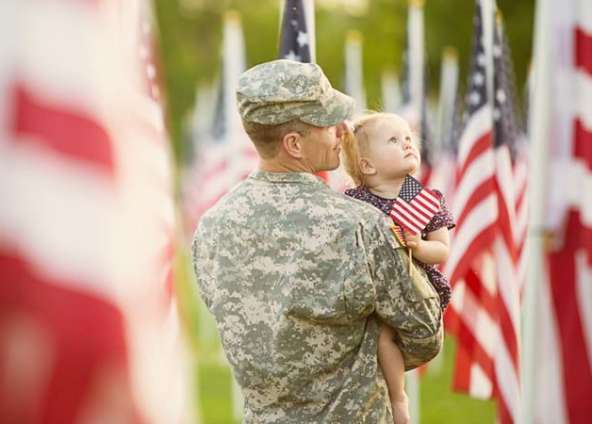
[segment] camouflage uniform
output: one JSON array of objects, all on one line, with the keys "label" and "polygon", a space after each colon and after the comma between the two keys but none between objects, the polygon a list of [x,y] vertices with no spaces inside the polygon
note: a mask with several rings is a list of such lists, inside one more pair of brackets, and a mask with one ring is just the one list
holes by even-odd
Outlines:
[{"label": "camouflage uniform", "polygon": [[224,349],[245,398],[245,423],[393,423],[386,385],[377,362],[377,342],[380,319],[396,329],[407,370],[420,365],[436,355],[442,344],[441,314],[438,296],[421,271],[415,268],[410,278],[405,251],[395,240],[382,213],[366,203],[351,199],[333,191],[313,175],[306,173],[275,173],[256,171],[223,198],[202,217],[193,242],[194,265],[202,298],[215,317]]}]

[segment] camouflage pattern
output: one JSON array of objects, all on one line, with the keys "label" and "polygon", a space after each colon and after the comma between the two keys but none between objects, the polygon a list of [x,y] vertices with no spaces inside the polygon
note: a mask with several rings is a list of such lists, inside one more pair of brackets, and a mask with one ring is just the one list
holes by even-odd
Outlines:
[{"label": "camouflage pattern", "polygon": [[325,127],[335,125],[351,117],[354,109],[354,100],[333,88],[320,67],[316,64],[296,62],[290,60],[282,59],[261,64],[249,69],[240,76],[237,91],[237,98],[240,115],[244,121],[268,125],[278,125],[298,118],[305,123],[319,127]]},{"label": "camouflage pattern", "polygon": [[313,175],[305,173],[273,173],[256,171],[218,202],[201,220],[193,242],[193,261],[202,298],[215,317],[225,352],[245,397],[245,423],[393,423],[387,388],[377,361],[377,339],[381,320],[396,329],[407,370],[433,359],[440,349],[442,341],[441,311],[437,294],[420,269],[414,269],[410,278],[406,252],[393,237],[386,217],[377,208],[333,191]]}]

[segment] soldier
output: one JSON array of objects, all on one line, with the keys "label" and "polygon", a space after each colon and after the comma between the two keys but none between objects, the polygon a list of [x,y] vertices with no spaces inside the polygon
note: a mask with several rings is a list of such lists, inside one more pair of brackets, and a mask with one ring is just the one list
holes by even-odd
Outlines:
[{"label": "soldier", "polygon": [[244,127],[260,155],[260,168],[227,194],[202,217],[193,244],[193,260],[201,295],[216,320],[225,352],[245,397],[245,423],[393,423],[387,388],[377,362],[377,343],[380,324],[392,326],[407,369],[412,369],[430,360],[439,352],[442,341],[441,313],[438,295],[418,267],[410,272],[405,252],[392,235],[387,219],[378,209],[333,191],[313,174],[320,171],[335,169],[339,164],[340,141],[346,130],[344,122],[352,113],[354,100],[332,88],[319,66],[286,60],[277,60],[255,66],[241,75],[237,92],[239,108]]}]

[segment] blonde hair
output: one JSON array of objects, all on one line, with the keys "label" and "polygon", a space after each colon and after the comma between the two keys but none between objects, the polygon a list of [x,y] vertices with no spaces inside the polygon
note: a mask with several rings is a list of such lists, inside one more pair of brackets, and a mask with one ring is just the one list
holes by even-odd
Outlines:
[{"label": "blonde hair", "polygon": [[364,175],[361,169],[360,163],[362,158],[362,155],[368,151],[371,141],[369,134],[369,130],[382,120],[395,118],[404,119],[398,115],[393,113],[379,112],[370,112],[353,121],[353,129],[347,131],[342,142],[342,158],[344,167],[356,186],[364,185]]}]

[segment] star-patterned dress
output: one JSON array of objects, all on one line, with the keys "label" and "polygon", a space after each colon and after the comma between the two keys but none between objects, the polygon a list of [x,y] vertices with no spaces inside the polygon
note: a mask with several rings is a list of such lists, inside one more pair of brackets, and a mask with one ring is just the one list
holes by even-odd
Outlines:
[{"label": "star-patterned dress", "polygon": [[[434,265],[428,264],[415,260],[416,264],[425,270],[429,280],[439,294],[442,311],[447,307],[450,300],[451,291],[449,283],[445,275]],[[388,215],[392,208],[395,199],[389,199],[381,197],[371,192],[364,185],[344,191],[346,195],[371,204]],[[432,232],[444,227],[451,229],[455,227],[454,219],[447,206],[443,194],[436,189],[432,190],[440,196],[440,209],[427,225],[422,235],[425,240],[427,233]]]}]

